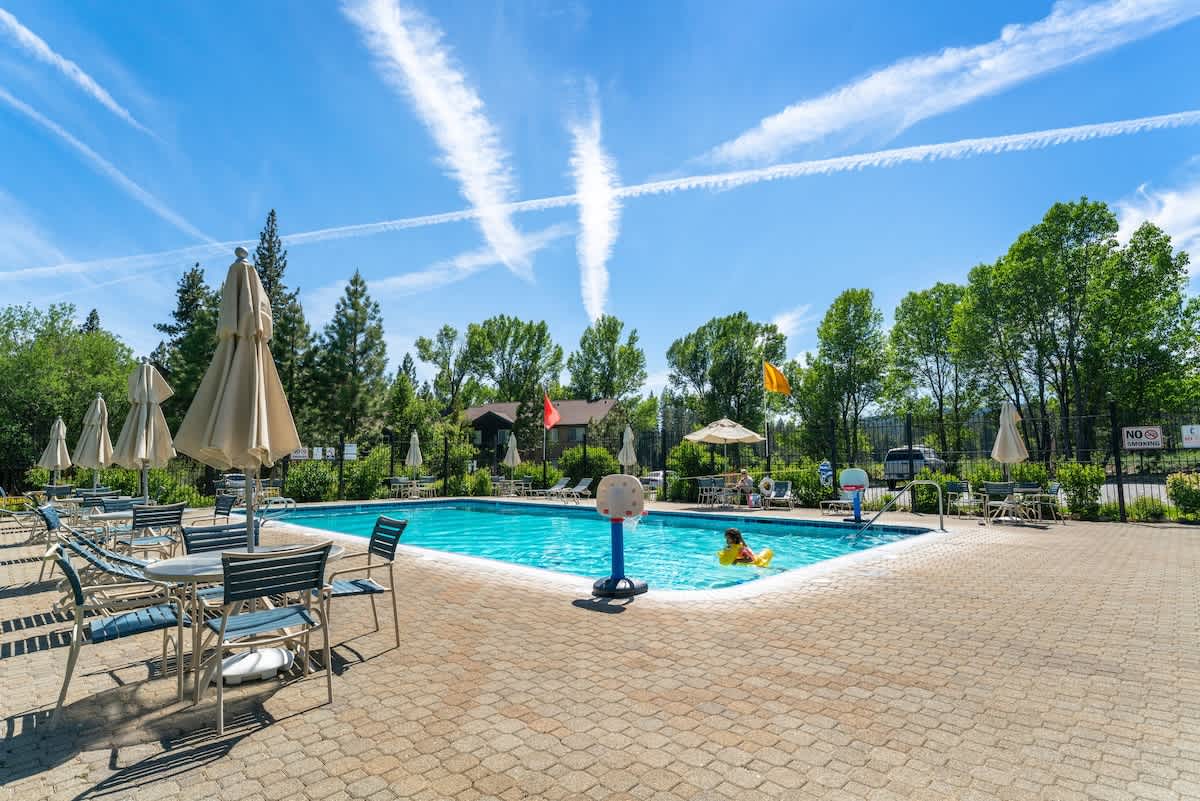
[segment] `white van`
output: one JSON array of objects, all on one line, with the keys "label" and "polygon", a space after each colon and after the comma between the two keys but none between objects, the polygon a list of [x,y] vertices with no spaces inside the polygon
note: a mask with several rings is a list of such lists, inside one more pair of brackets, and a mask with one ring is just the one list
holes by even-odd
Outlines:
[{"label": "white van", "polygon": [[[884,477],[889,489],[896,489],[899,483],[911,480],[924,468],[928,468],[936,472],[944,472],[946,465],[945,461],[939,457],[932,448],[922,445],[915,445],[911,451],[907,448],[893,448],[887,452],[884,463]],[[910,452],[912,468],[910,473]]]}]

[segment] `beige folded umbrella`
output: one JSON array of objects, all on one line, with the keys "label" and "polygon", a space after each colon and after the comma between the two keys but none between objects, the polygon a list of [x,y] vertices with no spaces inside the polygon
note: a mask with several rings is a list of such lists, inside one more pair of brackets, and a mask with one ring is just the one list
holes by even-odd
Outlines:
[{"label": "beige folded umbrella", "polygon": [[270,466],[299,447],[300,439],[268,345],[273,329],[270,301],[244,248],[238,247],[222,288],[217,330],[218,343],[215,355],[175,436],[175,446],[182,452],[218,469],[240,468],[247,473],[247,546],[253,550],[254,494],[258,471],[263,466]]},{"label": "beige folded umbrella", "polygon": [[1005,465],[1005,472],[1007,476],[1008,465],[1025,461],[1028,457],[1028,452],[1017,426],[1021,418],[1016,408],[1011,402],[1005,401],[1001,409],[998,433],[991,454],[993,459]]},{"label": "beige folded umbrella", "polygon": [[143,501],[148,503],[148,472],[151,467],[164,468],[176,454],[160,404],[175,393],[152,364],[144,358],[128,379],[129,411],[112,452],[112,462],[139,471]]},{"label": "beige folded umbrella", "polygon": [[77,466],[93,469],[93,488],[98,487],[99,471],[113,462],[113,449],[108,428],[108,410],[101,394],[97,393],[96,398],[89,407],[84,419],[81,434],[74,455],[74,461]]},{"label": "beige folded umbrella", "polygon": [[52,426],[50,434],[50,439],[37,464],[39,466],[52,471],[52,484],[57,485],[59,481],[61,471],[70,467],[72,463],[66,444],[66,428],[62,418],[58,417]]},{"label": "beige folded umbrella", "polygon": [[618,455],[618,462],[625,468],[631,468],[637,464],[637,457],[633,431],[629,425],[627,425],[623,435],[623,443]]},{"label": "beige folded umbrella", "polygon": [[513,469],[520,465],[521,461],[519,453],[519,448],[516,435],[510,434],[505,455],[503,460],[503,464]]},{"label": "beige folded umbrella", "polygon": [[405,466],[411,468],[420,468],[423,463],[423,458],[420,447],[418,432],[414,429],[411,435],[409,448],[405,460]]}]

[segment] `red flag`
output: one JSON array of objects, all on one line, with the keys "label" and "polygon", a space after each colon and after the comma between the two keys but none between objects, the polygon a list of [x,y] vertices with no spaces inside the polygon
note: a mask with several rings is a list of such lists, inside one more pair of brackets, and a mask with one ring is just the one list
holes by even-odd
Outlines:
[{"label": "red flag", "polygon": [[554,406],[549,398],[548,393],[544,393],[543,409],[544,415],[544,428],[548,430],[554,427],[561,419],[558,411]]}]

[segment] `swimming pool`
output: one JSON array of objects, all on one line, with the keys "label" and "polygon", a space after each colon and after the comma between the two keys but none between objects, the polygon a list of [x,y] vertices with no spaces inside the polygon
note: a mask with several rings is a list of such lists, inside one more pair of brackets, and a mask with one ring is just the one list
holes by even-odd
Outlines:
[{"label": "swimming pool", "polygon": [[[506,502],[456,500],[398,504],[326,507],[296,510],[277,518],[285,523],[368,538],[376,518],[380,514],[409,520],[401,542],[413,546],[486,558],[592,578],[609,575],[610,525],[589,506],[555,507]],[[872,526],[872,535],[853,542],[843,539],[849,527],[835,523],[684,513],[650,513],[633,530],[625,529],[626,574],[647,581],[652,590],[690,590],[728,587],[919,534],[927,529],[892,526]],[[723,546],[723,530],[736,525],[754,551],[770,547],[776,552],[769,569],[719,566],[716,554]]]}]

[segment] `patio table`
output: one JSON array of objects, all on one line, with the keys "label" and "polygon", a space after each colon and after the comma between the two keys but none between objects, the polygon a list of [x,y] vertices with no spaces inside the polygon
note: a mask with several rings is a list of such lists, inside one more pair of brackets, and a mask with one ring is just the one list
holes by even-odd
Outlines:
[{"label": "patio table", "polygon": [[[192,666],[195,687],[194,692],[196,703],[200,702],[200,670],[202,651],[203,606],[197,590],[201,584],[219,583],[223,578],[222,553],[247,553],[248,549],[243,547],[195,554],[151,562],[142,570],[148,578],[177,585],[182,605],[187,608],[192,621]],[[259,546],[254,549],[255,553],[285,551],[302,546],[298,543],[286,545]],[[345,548],[334,543],[327,559],[334,560],[341,558],[345,552]]]}]

